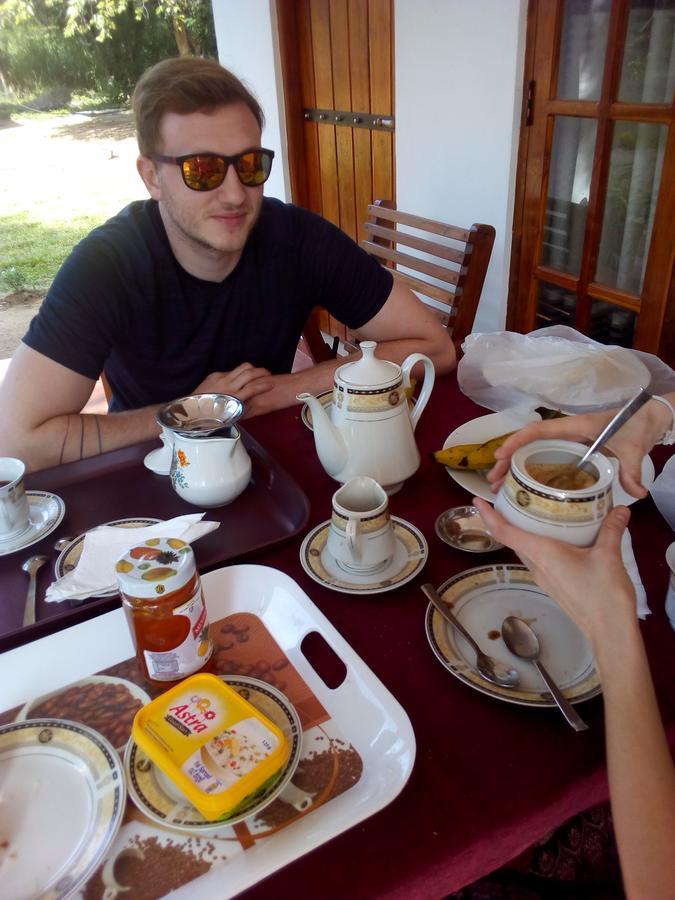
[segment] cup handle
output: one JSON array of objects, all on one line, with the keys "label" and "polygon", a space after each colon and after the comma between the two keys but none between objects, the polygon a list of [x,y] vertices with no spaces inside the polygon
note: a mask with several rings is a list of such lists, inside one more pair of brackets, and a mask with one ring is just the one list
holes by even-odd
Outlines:
[{"label": "cup handle", "polygon": [[403,385],[406,390],[410,388],[410,373],[414,365],[418,362],[422,362],[424,367],[424,374],[422,388],[410,415],[413,432],[429,399],[435,380],[435,370],[432,361],[425,355],[418,353],[414,353],[407,357],[402,365],[403,381]]}]

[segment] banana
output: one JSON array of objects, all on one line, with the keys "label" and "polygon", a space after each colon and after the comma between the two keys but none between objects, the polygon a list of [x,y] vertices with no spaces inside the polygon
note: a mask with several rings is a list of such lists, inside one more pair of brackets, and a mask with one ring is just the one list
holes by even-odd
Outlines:
[{"label": "banana", "polygon": [[[496,461],[494,455],[495,450],[502,445],[513,432],[509,432],[495,437],[481,444],[463,444],[450,447],[433,453],[434,460],[452,469],[469,470],[491,469]],[[540,407],[535,410],[543,420],[555,418],[565,417],[565,414],[558,410],[552,410],[544,407]]]},{"label": "banana", "polygon": [[514,432],[510,432],[491,439],[481,444],[466,444],[458,445],[434,452],[433,456],[436,461],[450,468],[468,470],[490,469],[495,463],[494,453],[506,440]]}]

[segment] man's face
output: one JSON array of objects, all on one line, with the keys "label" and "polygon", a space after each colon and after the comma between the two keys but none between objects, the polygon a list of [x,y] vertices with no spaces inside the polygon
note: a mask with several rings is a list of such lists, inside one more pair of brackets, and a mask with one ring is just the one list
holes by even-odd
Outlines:
[{"label": "man's face", "polygon": [[[194,191],[185,186],[178,164],[156,163],[156,189],[150,192],[160,202],[170,239],[178,238],[183,243],[187,242],[192,252],[206,252],[227,257],[241,252],[260,212],[263,196],[263,186],[247,187],[241,184],[234,167],[230,165],[222,185],[211,191]],[[161,143],[157,149],[159,153],[176,157],[199,152],[210,152],[231,156],[261,145],[261,133],[256,119],[245,104],[234,104],[209,112],[197,112],[185,115],[169,113],[162,118],[160,129]]]}]

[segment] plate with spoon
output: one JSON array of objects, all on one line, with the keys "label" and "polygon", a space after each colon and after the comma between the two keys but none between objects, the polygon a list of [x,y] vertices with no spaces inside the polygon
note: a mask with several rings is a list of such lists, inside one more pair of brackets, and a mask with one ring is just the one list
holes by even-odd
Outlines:
[{"label": "plate with spoon", "polygon": [[601,687],[590,646],[580,630],[555,602],[536,584],[527,568],[516,564],[493,564],[466,570],[442,584],[436,591],[487,657],[492,658],[502,671],[515,670],[519,676],[517,685],[500,684],[490,680],[479,670],[476,651],[441,614],[431,601],[426,611],[425,624],[427,638],[432,650],[441,664],[463,683],[489,696],[522,706],[555,707],[556,703],[533,665],[510,652],[502,638],[501,626],[508,616],[518,616],[535,630],[540,644],[540,659],[567,699],[574,705],[601,694]]}]

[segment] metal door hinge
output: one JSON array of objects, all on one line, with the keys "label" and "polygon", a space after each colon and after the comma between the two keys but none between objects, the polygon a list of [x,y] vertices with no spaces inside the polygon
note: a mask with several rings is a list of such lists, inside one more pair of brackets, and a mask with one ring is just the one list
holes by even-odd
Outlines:
[{"label": "metal door hinge", "polygon": [[303,116],[305,120],[324,124],[363,128],[374,130],[393,132],[395,123],[394,117],[367,113],[327,109],[303,109]]},{"label": "metal door hinge", "polygon": [[527,127],[532,125],[533,121],[535,92],[536,83],[534,80],[530,80],[528,84],[527,91],[525,115],[525,126]]}]

